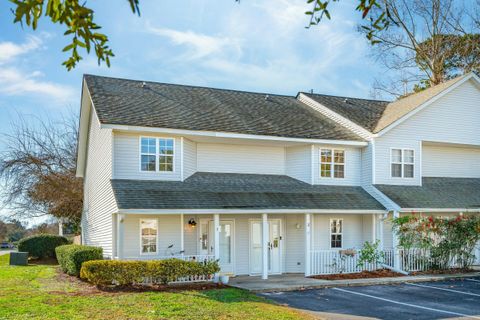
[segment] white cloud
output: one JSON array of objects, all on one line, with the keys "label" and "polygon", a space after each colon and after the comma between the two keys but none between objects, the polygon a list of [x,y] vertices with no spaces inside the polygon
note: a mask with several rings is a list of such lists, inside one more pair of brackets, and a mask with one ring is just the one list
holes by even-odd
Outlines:
[{"label": "white cloud", "polygon": [[34,94],[43,96],[47,96],[54,99],[53,104],[61,103],[66,103],[72,101],[75,96],[75,92],[71,87],[55,83],[41,80],[42,74],[37,71],[30,73],[24,73],[16,68],[0,68],[0,93],[2,94],[16,96],[21,95]]},{"label": "white cloud", "polygon": [[181,31],[165,28],[161,28],[153,27],[147,20],[146,29],[149,33],[168,38],[173,43],[176,45],[182,45],[187,47],[187,52],[181,58],[191,60],[199,59],[217,54],[222,54],[226,52],[235,52],[240,55],[240,45],[239,40],[228,37],[216,36],[212,36],[194,32],[189,30],[187,31]]},{"label": "white cloud", "polygon": [[11,42],[0,42],[0,64],[6,62],[10,61],[19,56],[25,54],[29,52],[38,49],[42,45],[42,41],[40,38],[33,36],[29,36],[26,42],[22,44],[18,44]]}]

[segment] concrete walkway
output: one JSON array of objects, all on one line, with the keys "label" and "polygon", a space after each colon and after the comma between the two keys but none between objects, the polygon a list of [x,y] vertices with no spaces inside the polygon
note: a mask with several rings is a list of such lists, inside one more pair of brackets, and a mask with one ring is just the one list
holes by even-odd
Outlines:
[{"label": "concrete walkway", "polygon": [[235,287],[255,292],[265,292],[288,291],[334,287],[355,286],[380,285],[389,284],[397,284],[409,282],[417,282],[440,281],[449,279],[480,276],[480,272],[473,272],[475,273],[459,274],[437,275],[405,276],[403,277],[376,278],[368,279],[330,280],[322,280],[310,278],[305,278],[303,274],[290,274],[269,276],[269,280],[263,280],[259,277],[253,276],[239,276],[230,279],[229,285]]}]

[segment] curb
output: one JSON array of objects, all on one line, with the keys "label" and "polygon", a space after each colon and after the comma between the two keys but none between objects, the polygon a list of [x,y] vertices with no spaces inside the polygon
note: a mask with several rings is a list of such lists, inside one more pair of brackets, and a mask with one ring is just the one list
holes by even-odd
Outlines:
[{"label": "curb", "polygon": [[373,281],[354,281],[358,279],[353,279],[353,281],[341,280],[323,280],[330,282],[326,283],[313,284],[306,286],[291,286],[283,288],[257,289],[249,289],[233,286],[234,287],[246,290],[255,293],[269,293],[276,292],[299,291],[330,288],[337,287],[369,286],[378,285],[393,285],[407,283],[440,281],[452,279],[456,279],[480,276],[480,272],[473,272],[466,274],[439,275],[425,276],[427,275],[416,276],[410,276],[394,278],[371,278]]}]

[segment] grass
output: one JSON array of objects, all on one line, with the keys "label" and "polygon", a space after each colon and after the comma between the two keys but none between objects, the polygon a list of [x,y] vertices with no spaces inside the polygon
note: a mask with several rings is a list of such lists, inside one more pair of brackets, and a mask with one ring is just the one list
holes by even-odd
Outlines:
[{"label": "grass", "polygon": [[0,319],[182,319],[273,319],[277,320],[298,319],[312,319],[311,316],[286,307],[280,306],[242,290],[230,288],[218,290],[166,292],[103,292],[87,284],[65,277],[60,277],[58,267],[50,265],[8,266],[8,255],[1,255],[0,260]]}]

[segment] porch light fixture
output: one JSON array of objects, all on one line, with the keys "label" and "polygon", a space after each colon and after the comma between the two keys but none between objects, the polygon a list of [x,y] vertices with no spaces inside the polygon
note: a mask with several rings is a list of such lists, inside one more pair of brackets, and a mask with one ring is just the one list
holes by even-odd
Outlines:
[{"label": "porch light fixture", "polygon": [[189,218],[188,225],[194,228],[197,224],[195,220],[193,219],[195,218],[191,218],[190,220]]}]

